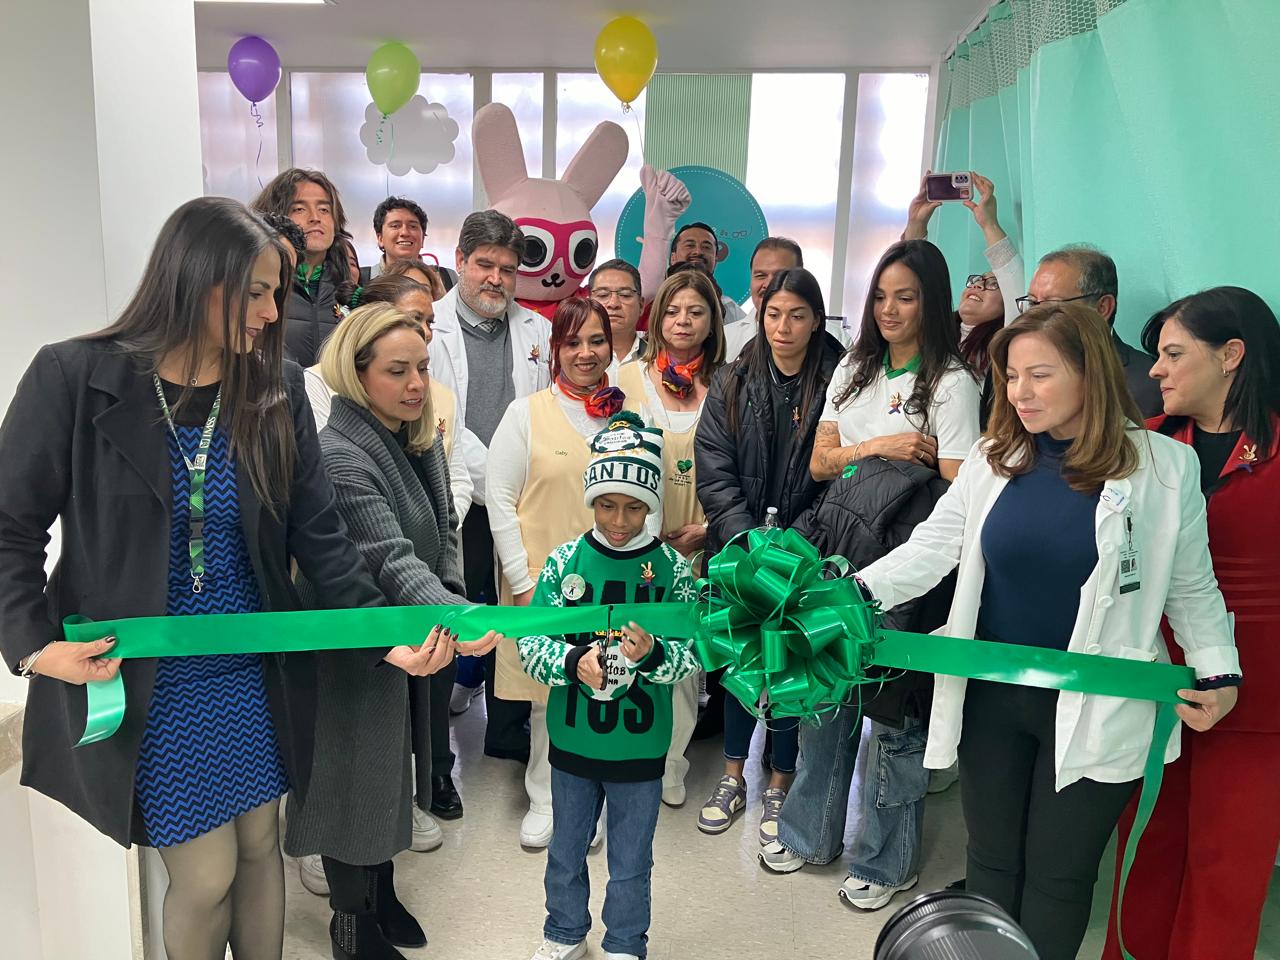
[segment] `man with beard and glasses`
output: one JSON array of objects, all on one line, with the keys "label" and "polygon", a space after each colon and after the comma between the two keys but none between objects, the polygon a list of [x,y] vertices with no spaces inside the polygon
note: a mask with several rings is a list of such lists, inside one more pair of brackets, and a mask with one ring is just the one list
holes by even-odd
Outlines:
[{"label": "man with beard and glasses", "polygon": [[[669,262],[670,267],[682,263],[692,263],[702,265],[709,274],[714,275],[718,262],[718,242],[714,228],[704,222],[690,222],[680,227],[673,238]],[[724,321],[726,325],[742,320],[746,315],[740,305],[730,297],[722,295],[721,300],[724,311]]]},{"label": "man with beard and glasses", "polygon": [[[477,603],[496,603],[494,548],[485,501],[486,451],[496,427],[512,401],[550,387],[550,322],[539,314],[519,305],[514,298],[518,267],[523,253],[524,233],[510,218],[494,209],[472,213],[463,222],[456,251],[457,285],[436,303],[430,357],[430,376],[456,393],[460,419],[467,429],[458,439],[467,445],[465,455],[475,487],[472,505],[462,525],[464,571],[468,598]],[[527,763],[529,702],[497,700],[493,693],[493,653],[488,654],[484,667],[487,719],[485,754]],[[479,678],[460,669],[451,710],[461,713],[479,690]]]}]

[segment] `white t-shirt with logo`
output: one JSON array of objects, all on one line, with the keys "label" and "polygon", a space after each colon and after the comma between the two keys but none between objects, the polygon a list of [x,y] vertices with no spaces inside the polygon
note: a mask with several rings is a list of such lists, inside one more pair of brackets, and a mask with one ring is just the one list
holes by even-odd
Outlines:
[{"label": "white t-shirt with logo", "polygon": [[[903,409],[915,386],[915,372],[905,369],[888,376],[882,368],[873,382],[837,409],[834,399],[843,394],[853,375],[854,368],[847,358],[839,364],[828,387],[826,403],[820,420],[837,422],[842,446],[848,446],[877,437],[921,430],[922,417],[908,415]],[[934,390],[929,410],[928,433],[938,439],[938,459],[963,460],[980,435],[979,422],[980,386],[964,367],[957,366],[943,374]]]}]

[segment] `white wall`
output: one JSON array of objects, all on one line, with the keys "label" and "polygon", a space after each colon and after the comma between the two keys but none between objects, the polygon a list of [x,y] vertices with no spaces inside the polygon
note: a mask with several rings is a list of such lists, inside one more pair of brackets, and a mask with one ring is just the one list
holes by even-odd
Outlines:
[{"label": "white wall", "polygon": [[[0,205],[6,224],[0,235],[0,258],[10,279],[0,320],[0,413],[6,410],[18,381],[39,346],[102,327],[130,297],[161,224],[178,205],[202,193],[193,0],[39,0],[35,2],[6,2],[0,30],[0,55],[6,82],[0,89],[0,128],[9,132],[0,155]],[[16,785],[16,767],[0,778],[0,820],[10,838],[0,849],[0,927],[5,930],[0,954],[34,960],[130,960],[141,956],[136,858],[57,804]],[[0,700],[24,700],[27,683],[0,670]],[[38,946],[31,926],[38,921]]]},{"label": "white wall", "polygon": [[[7,408],[18,381],[39,346],[102,327],[127,300],[137,282],[159,227],[177,205],[202,193],[192,0],[44,0],[38,3],[7,3],[0,33],[0,57],[7,81],[0,91],[0,128],[12,132],[0,157],[0,206],[7,228],[0,232],[0,261],[11,278],[0,323],[0,415]],[[0,670],[0,700],[25,700],[25,683]]]}]

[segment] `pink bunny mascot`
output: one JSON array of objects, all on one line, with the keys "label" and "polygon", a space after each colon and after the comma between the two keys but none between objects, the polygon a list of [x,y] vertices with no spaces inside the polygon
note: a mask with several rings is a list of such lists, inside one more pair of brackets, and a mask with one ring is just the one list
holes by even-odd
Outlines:
[{"label": "pink bunny mascot", "polygon": [[[473,144],[480,177],[491,207],[514,219],[526,236],[526,251],[519,268],[515,297],[520,304],[551,319],[560,302],[570,296],[586,296],[585,282],[596,262],[599,238],[590,212],[625,163],[630,145],[622,127],[609,121],[599,123],[570,162],[561,181],[528,176],[520,136],[511,110],[502,103],[489,103],[476,112],[473,124]],[[669,239],[676,219],[689,203],[689,194],[677,178],[645,166],[640,176],[646,191],[645,245],[640,267],[644,294],[650,298],[665,276]]]}]

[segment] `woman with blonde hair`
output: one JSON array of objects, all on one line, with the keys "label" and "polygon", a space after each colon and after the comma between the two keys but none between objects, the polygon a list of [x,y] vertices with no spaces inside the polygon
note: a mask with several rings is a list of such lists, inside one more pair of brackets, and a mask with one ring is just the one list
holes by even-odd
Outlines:
[{"label": "woman with blonde hair", "polygon": [[[619,368],[619,385],[638,408],[646,422],[664,431],[664,481],[661,539],[691,560],[703,550],[707,537],[706,516],[698,499],[694,463],[694,438],[713,376],[724,365],[726,346],[721,302],[711,277],[697,268],[671,274],[658,290],[650,312],[649,333],[643,357]],[[690,765],[684,756],[697,720],[698,676],[692,676],[673,687],[673,736],[663,780],[662,802],[675,807],[685,803],[684,779]]]},{"label": "woman with blonde hair", "polygon": [[[321,349],[323,379],[335,390],[328,426],[320,433],[321,450],[348,533],[389,605],[465,604],[447,467],[431,414],[425,335],[421,327],[390,304],[375,304],[352,311]],[[334,915],[330,928],[335,957],[399,958],[394,946],[419,947],[427,943],[422,929],[395,896],[391,858],[412,844],[409,687],[400,673],[378,669],[376,656],[364,650],[317,653],[317,706],[312,778],[306,796],[292,796],[284,845],[291,855],[321,855]],[[424,644],[433,654],[411,682],[418,683],[452,663],[456,636],[436,625]],[[297,586],[305,598],[316,591],[304,577]]]},{"label": "woman with blonde hair", "polygon": [[[1198,732],[1212,728],[1235,704],[1241,669],[1227,612],[1213,572],[1197,458],[1190,446],[1143,429],[1104,320],[1081,304],[1047,303],[1032,309],[994,336],[991,351],[996,390],[988,434],[972,448],[952,486],[907,542],[860,572],[860,579],[887,610],[926,592],[953,570],[959,571],[945,635],[1143,661],[1170,660],[1159,626],[1165,617],[1197,678],[1196,688],[1178,691],[1187,703],[1176,708],[1185,724]],[[1043,960],[1075,958],[1088,924],[1092,893],[1104,849],[1140,779],[1153,734],[1154,702],[940,676],[935,681],[925,766],[942,769],[959,759],[968,848],[967,889],[994,899],[1022,924]],[[1180,754],[1177,731],[1164,749],[1167,762]]]}]

